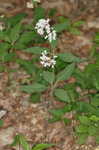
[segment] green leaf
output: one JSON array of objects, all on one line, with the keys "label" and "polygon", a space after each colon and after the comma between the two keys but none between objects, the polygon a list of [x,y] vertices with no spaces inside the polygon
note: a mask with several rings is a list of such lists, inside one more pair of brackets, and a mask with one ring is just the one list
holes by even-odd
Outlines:
[{"label": "green leaf", "polygon": [[96,107],[98,107],[99,105],[99,94],[96,94],[93,98],[92,96],[91,104]]},{"label": "green leaf", "polygon": [[34,20],[37,21],[40,19],[45,18],[45,9],[41,7],[37,7],[36,9],[35,7],[34,14]]},{"label": "green leaf", "polygon": [[13,144],[12,142],[11,146],[17,146],[15,145],[20,144],[24,150],[31,150],[29,145],[26,140],[24,136],[20,134],[19,134],[15,136],[14,139]]},{"label": "green leaf", "polygon": [[65,123],[69,123],[71,121],[66,118],[63,118],[64,114],[71,111],[71,105],[66,105],[65,107],[54,109],[49,110],[49,112],[54,116],[50,119],[49,120],[50,123],[59,121],[63,119],[63,120]]},{"label": "green leaf", "polygon": [[24,70],[25,69],[27,72],[28,73],[34,75],[35,75],[35,71],[36,69],[35,65],[31,62],[26,60],[18,59],[16,61],[19,65],[20,63],[21,68],[22,66]]},{"label": "green leaf", "polygon": [[78,97],[78,95],[75,88],[75,84],[71,84],[69,83],[65,85],[64,88],[65,90],[66,88],[66,92],[67,91],[69,96],[71,100],[71,102],[75,102]]},{"label": "green leaf", "polygon": [[7,43],[0,43],[0,61],[1,59],[4,63],[4,58],[8,53],[9,48],[10,50],[11,45]]},{"label": "green leaf", "polygon": [[98,45],[99,43],[99,32],[97,32],[95,36],[95,40],[94,40]]},{"label": "green leaf", "polygon": [[82,133],[80,134],[84,133],[88,133],[88,126],[87,126],[80,124],[80,125],[76,127],[76,132],[78,133]]},{"label": "green leaf", "polygon": [[74,23],[73,22],[73,27],[79,27],[83,25],[84,23],[85,25],[85,21],[79,20],[81,21],[78,21]]},{"label": "green leaf", "polygon": [[3,120],[0,119],[0,127],[2,127],[4,123]]},{"label": "green leaf", "polygon": [[2,52],[3,54],[3,52],[8,50],[11,46],[10,44],[6,43],[0,43],[0,56]]},{"label": "green leaf", "polygon": [[95,73],[93,76],[93,85],[95,86],[96,90],[99,90],[99,73]]},{"label": "green leaf", "polygon": [[99,132],[99,128],[98,128],[95,126],[91,125],[90,127],[89,125],[88,132],[90,136],[94,136]]},{"label": "green leaf", "polygon": [[85,144],[86,141],[88,137],[88,134],[79,134],[79,136],[77,140],[78,144]]},{"label": "green leaf", "polygon": [[[96,140],[96,143],[99,144],[99,135],[97,135],[95,136]],[[99,148],[97,149],[95,150],[99,150]]]},{"label": "green leaf", "polygon": [[13,16],[9,18],[7,18],[6,23],[8,23],[13,26],[14,26],[27,16],[27,14],[25,13],[19,13],[21,14],[17,14],[16,16]]},{"label": "green leaf", "polygon": [[21,29],[21,24],[19,23],[15,25],[11,30],[10,37],[12,42],[15,42],[19,37],[19,36]]},{"label": "green leaf", "polygon": [[99,65],[97,64],[88,64],[85,69],[84,73],[88,74],[86,75],[89,76],[95,72],[97,69],[98,71],[98,67]]},{"label": "green leaf", "polygon": [[71,26],[70,21],[71,20],[63,16],[59,16],[58,19],[60,23],[66,23],[66,26],[69,26],[67,27]]},{"label": "green leaf", "polygon": [[49,11],[48,15],[51,17],[53,17],[57,12],[56,8],[51,8]]},{"label": "green leaf", "polygon": [[38,144],[33,148],[31,149],[34,150],[44,150],[50,147],[54,146],[54,144]]},{"label": "green leaf", "polygon": [[55,76],[53,72],[45,71],[43,71],[43,75],[42,73],[44,79],[49,83],[52,84],[54,82]]},{"label": "green leaf", "polygon": [[32,103],[36,103],[40,102],[40,98],[41,94],[39,93],[34,93],[30,96],[30,100]]},{"label": "green leaf", "polygon": [[37,92],[42,92],[46,90],[46,86],[42,84],[38,83],[34,83],[33,85],[25,85],[21,86],[21,91],[28,93],[31,93],[29,94]]},{"label": "green leaf", "polygon": [[17,45],[23,44],[26,45],[32,41],[34,38],[35,40],[36,34],[34,31],[28,31],[26,32],[25,32],[21,35],[19,40],[17,41]]},{"label": "green leaf", "polygon": [[59,121],[61,121],[61,118],[60,117],[52,116],[54,117],[48,120],[49,123],[53,123]]},{"label": "green leaf", "polygon": [[75,35],[81,35],[82,33],[79,29],[72,27],[71,27],[69,31],[71,31],[69,32]]},{"label": "green leaf", "polygon": [[29,145],[26,140],[24,136],[20,135],[19,138],[20,145],[21,145],[24,150],[31,150]]},{"label": "green leaf", "polygon": [[0,72],[4,72],[5,70],[5,66],[1,65],[0,68]]},{"label": "green leaf", "polygon": [[79,119],[81,124],[87,125],[91,125],[89,124],[91,123],[89,118],[86,116],[80,116]]},{"label": "green leaf", "polygon": [[98,122],[99,121],[99,117],[98,117],[94,115],[93,115],[89,118],[91,121]]},{"label": "green leaf", "polygon": [[36,47],[33,47],[25,49],[23,51],[34,54],[41,54],[44,50],[49,51],[49,49],[48,48]]},{"label": "green leaf", "polygon": [[60,101],[66,102],[70,102],[70,99],[66,91],[62,89],[55,89],[54,93],[57,98],[59,98]]},{"label": "green leaf", "polygon": [[67,118],[63,118],[63,120],[65,124],[66,125],[70,123],[71,121],[71,120]]},{"label": "green leaf", "polygon": [[12,146],[17,146],[15,145],[19,144],[19,139],[20,135],[16,135],[14,138],[14,140],[11,145]]},{"label": "green leaf", "polygon": [[1,40],[5,41],[10,42],[9,36],[6,31],[2,31],[4,32],[0,32],[0,40]]},{"label": "green leaf", "polygon": [[54,49],[56,48],[58,41],[59,40],[51,40],[53,41],[49,44],[51,44],[51,48]]},{"label": "green leaf", "polygon": [[10,62],[15,60],[16,54],[14,53],[7,53],[5,54],[3,60],[4,58],[4,62]]},{"label": "green leaf", "polygon": [[49,111],[52,115],[56,117],[61,118],[65,113],[66,112],[64,106],[63,108],[53,109],[49,110]]},{"label": "green leaf", "polygon": [[68,23],[62,23],[54,25],[54,30],[55,28],[56,32],[61,32],[65,30],[66,30],[67,24]]},{"label": "green leaf", "polygon": [[94,115],[99,116],[99,109],[95,107],[94,108],[91,104],[83,102],[79,102],[77,105],[77,111],[83,113],[81,112],[88,113]]},{"label": "green leaf", "polygon": [[68,63],[73,62],[81,62],[81,59],[75,56],[71,53],[67,53],[69,52],[65,53],[60,53],[58,56],[59,58],[65,62],[70,62]]},{"label": "green leaf", "polygon": [[75,67],[75,66],[74,62],[73,64],[68,65],[64,70],[57,74],[56,79],[56,81],[68,80],[71,76],[74,71]]}]

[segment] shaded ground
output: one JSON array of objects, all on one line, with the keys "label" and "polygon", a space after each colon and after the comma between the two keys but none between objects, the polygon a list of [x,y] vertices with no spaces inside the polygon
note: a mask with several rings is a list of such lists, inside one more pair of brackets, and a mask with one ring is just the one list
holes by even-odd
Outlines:
[{"label": "shaded ground", "polygon": [[[0,130],[0,150],[12,150],[6,145],[11,143],[16,133],[23,133],[31,144],[42,143],[46,142],[51,143],[56,143],[57,146],[53,148],[49,148],[49,150],[94,150],[96,146],[93,139],[90,138],[85,145],[80,146],[76,144],[73,135],[72,128],[72,124],[76,124],[73,120],[71,126],[64,126],[63,122],[58,122],[51,124],[47,121],[50,115],[47,111],[54,107],[50,101],[50,99],[46,96],[41,103],[37,104],[30,103],[29,99],[29,95],[23,93],[19,91],[20,83],[27,82],[29,81],[25,79],[29,77],[23,70],[20,70],[18,65],[9,63],[9,67],[15,69],[19,71],[10,73],[10,76],[8,76],[8,73],[0,73],[0,110],[5,110],[6,113],[3,117],[4,122],[4,126]],[[59,51],[70,51],[77,55],[82,57],[86,57],[89,55],[92,45],[91,40],[94,34],[94,31],[99,30],[99,19],[98,14],[99,4],[98,0],[95,1],[87,0],[84,2],[81,0],[79,2],[75,0],[66,1],[66,0],[61,1],[61,0],[57,3],[57,1],[53,0],[42,0],[42,6],[46,8],[50,8],[55,7],[58,9],[58,13],[66,16],[70,17],[73,21],[81,19],[85,19],[86,23],[82,29],[83,35],[79,36],[74,36],[66,32],[61,35],[58,46]],[[18,4],[13,6],[13,3],[5,2],[0,1],[0,6],[4,6],[4,8],[0,9],[1,13],[5,13],[8,17],[18,12],[25,11],[30,12],[26,9],[21,7],[21,4],[19,9]],[[55,108],[62,104],[59,102],[55,102]],[[70,118],[73,114],[65,114]],[[22,57],[26,57],[23,54]],[[8,7],[8,3],[9,5],[9,10]],[[84,64],[81,65],[84,66]]]}]

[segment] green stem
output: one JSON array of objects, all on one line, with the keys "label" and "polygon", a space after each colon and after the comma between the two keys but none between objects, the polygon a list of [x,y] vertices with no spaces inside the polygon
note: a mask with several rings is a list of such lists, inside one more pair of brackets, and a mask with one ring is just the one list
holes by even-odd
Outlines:
[{"label": "green stem", "polygon": [[[54,88],[54,83],[51,83],[51,90],[50,95],[52,98],[53,94]],[[53,57],[55,54],[54,50],[51,46],[50,44],[50,50]],[[54,75],[55,73],[55,69],[53,67],[52,71]]]}]

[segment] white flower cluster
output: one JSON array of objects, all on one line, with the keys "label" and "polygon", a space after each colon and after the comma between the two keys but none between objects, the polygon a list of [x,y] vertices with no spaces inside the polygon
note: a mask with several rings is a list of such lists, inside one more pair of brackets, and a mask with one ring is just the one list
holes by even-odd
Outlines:
[{"label": "white flower cluster", "polygon": [[54,67],[56,63],[55,57],[56,58],[58,57],[56,56],[51,56],[53,57],[49,56],[48,57],[48,53],[45,49],[44,53],[43,51],[40,57],[40,61],[41,59],[40,63],[45,67],[50,67],[54,68]]},{"label": "white flower cluster", "polygon": [[56,40],[56,31],[50,26],[49,21],[51,20],[47,19],[40,19],[37,23],[35,27],[35,29],[38,31],[36,32],[42,36],[44,36],[44,38],[49,40],[49,42],[53,42],[51,41]]}]

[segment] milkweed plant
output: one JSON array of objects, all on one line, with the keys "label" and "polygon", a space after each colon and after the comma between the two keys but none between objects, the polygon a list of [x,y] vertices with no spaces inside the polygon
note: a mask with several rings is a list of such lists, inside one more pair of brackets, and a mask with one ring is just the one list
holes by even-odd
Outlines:
[{"label": "milkweed plant", "polygon": [[[60,108],[49,110],[53,117],[48,122],[62,121],[66,124],[71,124],[73,119],[66,118],[65,114],[68,112],[74,112],[75,118],[79,123],[78,127],[74,128],[76,135],[80,137],[78,142],[83,143],[87,139],[89,135],[95,136],[97,142],[99,142],[99,100],[99,96],[98,92],[99,90],[98,67],[99,62],[98,60],[99,54],[94,50],[90,58],[91,59],[86,59],[80,58],[71,53],[64,49],[60,50],[58,47],[58,42],[61,37],[61,33],[66,32],[75,35],[82,35],[80,28],[85,22],[81,20],[73,23],[67,18],[63,16],[56,16],[57,11],[55,9],[51,9],[47,13],[44,8],[40,7],[40,0],[32,0],[32,2],[27,2],[27,9],[33,9],[33,18],[26,21],[27,15],[26,13],[21,13],[11,17],[7,17],[2,15],[0,18],[0,72],[7,72],[10,76],[10,72],[17,71],[9,68],[7,64],[11,62],[16,63],[20,66],[20,68],[26,71],[30,76],[28,79],[21,83],[20,88],[21,91],[30,94],[30,101],[34,103],[44,100],[44,95],[48,94],[48,101],[52,103],[56,100],[60,101],[64,103],[64,107]],[[88,64],[83,72],[77,66],[81,63],[85,61],[89,61],[94,58],[96,62],[95,64]],[[97,49],[97,45],[99,44],[99,33],[97,33],[94,42],[94,49]],[[17,52],[24,53],[29,56],[32,56],[28,60],[19,56]],[[89,90],[83,95],[80,93],[86,90]],[[95,92],[89,92],[93,90],[93,88]],[[82,100],[85,98],[87,101]]]}]

